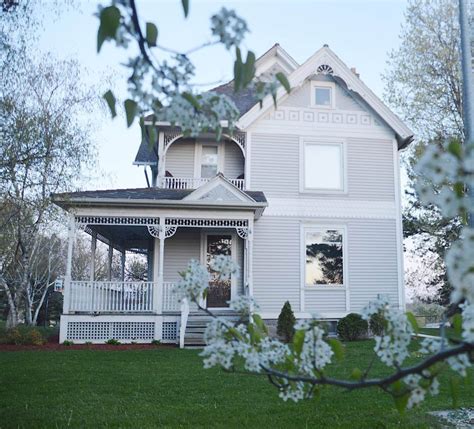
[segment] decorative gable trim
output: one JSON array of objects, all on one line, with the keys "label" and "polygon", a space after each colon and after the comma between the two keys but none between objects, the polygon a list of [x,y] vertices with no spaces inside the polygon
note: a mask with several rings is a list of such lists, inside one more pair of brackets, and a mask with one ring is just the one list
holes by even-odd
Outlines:
[{"label": "decorative gable trim", "polygon": [[225,202],[232,202],[255,203],[255,200],[235,186],[220,173],[217,176],[194,191],[190,194],[183,198],[183,201],[202,201]]},{"label": "decorative gable trim", "polygon": [[[315,74],[318,69],[323,70],[326,74],[330,69],[332,76],[338,77],[346,84],[348,89],[357,93],[387,124],[397,135],[399,145],[399,149],[403,148],[412,140],[413,132],[355,75],[329,47],[324,46],[315,53],[303,64],[288,76],[288,80],[293,90],[299,89],[309,77]],[[270,95],[264,98],[261,109],[258,103],[241,117],[237,124],[240,129],[246,129],[254,122],[261,117],[266,114],[268,110],[274,106],[272,97]],[[277,92],[277,101],[281,102],[288,97],[285,89],[280,87]]]}]

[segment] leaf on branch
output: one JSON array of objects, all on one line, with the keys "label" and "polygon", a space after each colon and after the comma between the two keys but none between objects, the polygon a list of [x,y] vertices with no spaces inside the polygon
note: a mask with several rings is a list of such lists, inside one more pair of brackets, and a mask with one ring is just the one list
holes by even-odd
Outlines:
[{"label": "leaf on branch", "polygon": [[407,312],[406,315],[408,320],[412,326],[415,333],[418,333],[420,329],[417,321],[415,316],[411,312]]},{"label": "leaf on branch", "polygon": [[268,329],[267,327],[260,316],[261,315],[255,314],[253,314],[252,317],[255,324],[262,332],[263,333],[268,334]]},{"label": "leaf on branch", "polygon": [[343,361],[345,352],[344,347],[340,341],[334,338],[329,338],[327,341],[331,348],[334,353],[335,356],[338,361]]},{"label": "leaf on branch", "polygon": [[[149,145],[151,149],[155,144],[157,140],[157,131],[154,125],[148,125],[147,128],[149,140]],[[205,293],[207,291],[206,289]]]},{"label": "leaf on branch", "polygon": [[462,147],[460,142],[456,140],[452,140],[448,145],[448,151],[459,159],[463,158],[462,157]]},{"label": "leaf on branch", "polygon": [[455,334],[460,336],[462,333],[462,327],[463,321],[462,316],[460,313],[456,313],[452,318],[452,324]]},{"label": "leaf on branch", "polygon": [[137,111],[137,104],[134,100],[128,99],[124,101],[124,105],[126,114],[127,123],[127,127],[131,126],[135,118]]},{"label": "leaf on branch", "polygon": [[240,89],[242,85],[243,73],[243,65],[241,53],[240,48],[236,47],[236,59],[234,63],[234,92],[238,92]]},{"label": "leaf on branch", "polygon": [[146,25],[146,38],[148,46],[152,47],[157,45],[156,44],[158,35],[158,30],[155,24],[151,23],[152,22],[147,22]]},{"label": "leaf on branch", "polygon": [[183,98],[189,102],[196,110],[200,110],[201,108],[201,106],[196,97],[192,94],[188,92],[184,92],[181,94]]},{"label": "leaf on branch", "polygon": [[97,40],[97,52],[100,52],[103,42],[109,38],[114,39],[120,24],[121,14],[118,8],[114,6],[110,6],[103,9],[100,14],[100,23],[98,31]]},{"label": "leaf on branch", "polygon": [[112,118],[113,118],[117,115],[116,112],[116,106],[115,108],[116,101],[115,97],[112,91],[110,90],[108,90],[103,96],[103,97],[106,101],[111,112]]},{"label": "leaf on branch", "polygon": [[293,338],[293,348],[295,353],[299,355],[301,352],[303,347],[306,330],[297,330],[294,335]]},{"label": "leaf on branch", "polygon": [[243,66],[242,87],[245,88],[252,80],[254,76],[255,72],[255,63],[256,59],[255,55],[252,51],[248,51],[247,56],[246,62]]},{"label": "leaf on branch", "polygon": [[280,82],[287,92],[289,94],[291,91],[291,87],[287,78],[284,73],[280,72],[278,72],[275,76],[278,81]]},{"label": "leaf on branch", "polygon": [[400,414],[404,414],[405,411],[407,406],[410,395],[410,394],[411,393],[407,392],[401,395],[395,395],[393,396],[396,408]]},{"label": "leaf on branch", "polygon": [[189,0],[182,0],[182,5],[184,13],[186,19],[189,13]]},{"label": "leaf on branch", "polygon": [[354,368],[352,371],[350,378],[356,381],[358,381],[362,379],[362,375],[363,375],[362,371],[358,368]]}]

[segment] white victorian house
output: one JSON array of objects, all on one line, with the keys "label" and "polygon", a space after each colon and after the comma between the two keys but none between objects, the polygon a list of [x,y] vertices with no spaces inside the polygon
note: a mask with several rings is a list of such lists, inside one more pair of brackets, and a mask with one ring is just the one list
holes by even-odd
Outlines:
[{"label": "white victorian house", "polygon": [[[256,61],[256,75],[285,72],[292,87],[291,94],[279,89],[277,109],[269,96],[261,108],[250,91],[234,94],[232,81],[213,90],[231,96],[241,113],[237,131],[217,142],[210,134],[187,139],[178,128],[157,122],[157,142],[140,145],[135,162],[151,174],[151,180],[145,188],[90,191],[53,195],[54,202],[69,212],[70,222],[67,272],[64,284],[64,301],[60,340],[103,342],[111,338],[123,341],[149,342],[153,340],[199,345],[207,318],[180,302],[172,288],[190,259],[206,262],[215,254],[230,254],[242,268],[242,275],[227,282],[213,281],[205,304],[222,314],[233,315],[228,308],[228,300],[240,294],[252,295],[259,304],[262,318],[276,320],[285,301],[289,300],[297,318],[304,318],[316,313],[322,320],[335,321],[350,312],[360,312],[363,306],[380,294],[388,295],[393,305],[404,307],[399,159],[399,152],[412,141],[412,132],[326,45],[300,65],[276,44]],[[123,278],[96,281],[93,275],[86,281],[70,278],[75,234],[80,228],[91,235],[93,253],[98,239],[108,245],[110,260],[114,251],[121,252],[123,265],[127,250],[148,255],[148,282],[127,282]]]}]

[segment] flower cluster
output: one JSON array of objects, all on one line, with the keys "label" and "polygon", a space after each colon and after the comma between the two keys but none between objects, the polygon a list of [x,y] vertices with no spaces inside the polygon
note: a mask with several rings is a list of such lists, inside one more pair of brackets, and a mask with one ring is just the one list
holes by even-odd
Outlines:
[{"label": "flower cluster", "polygon": [[246,295],[240,295],[229,302],[230,308],[242,316],[248,316],[253,312],[259,310],[259,306],[256,302],[254,298]]},{"label": "flower cluster", "polygon": [[232,276],[236,277],[239,276],[240,269],[238,264],[229,256],[225,255],[216,255],[210,262],[210,268],[214,271],[218,272],[220,279],[225,280],[229,280]]},{"label": "flower cluster", "polygon": [[388,297],[382,296],[377,300],[371,303],[363,309],[362,316],[365,320],[369,321],[371,316],[378,313],[382,315],[387,324],[383,334],[379,336],[375,336],[375,351],[383,363],[389,366],[400,366],[409,355],[408,347],[410,343],[413,329],[407,318],[406,314],[397,308],[390,307]]},{"label": "flower cluster", "polygon": [[413,374],[409,375],[404,378],[404,382],[409,391],[409,396],[407,406],[408,408],[412,408],[415,406],[420,404],[424,400],[427,393],[433,396],[437,395],[439,392],[439,382],[437,378],[432,376],[429,371],[423,371],[422,375],[418,374]]},{"label": "flower cluster", "polygon": [[205,267],[195,260],[191,260],[188,265],[186,270],[180,273],[180,278],[175,287],[175,292],[180,296],[188,299],[193,302],[198,302],[209,285],[210,276],[209,273]]},{"label": "flower cluster", "polygon": [[249,30],[245,21],[236,14],[234,10],[230,10],[223,7],[219,12],[211,17],[211,30],[213,35],[218,37],[219,41],[229,50],[232,46],[239,46],[246,34]]}]

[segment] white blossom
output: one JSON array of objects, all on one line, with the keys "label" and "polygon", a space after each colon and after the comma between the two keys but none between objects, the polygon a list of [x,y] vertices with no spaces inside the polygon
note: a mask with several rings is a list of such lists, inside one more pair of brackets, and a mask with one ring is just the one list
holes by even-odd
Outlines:
[{"label": "white blossom", "polygon": [[248,315],[252,312],[259,310],[259,307],[254,298],[250,296],[246,295],[240,295],[236,298],[232,299],[229,303],[231,309],[240,314],[244,316]]},{"label": "white blossom", "polygon": [[461,354],[453,356],[448,358],[447,361],[453,371],[457,372],[459,374],[463,377],[467,376],[466,375],[466,369],[470,367],[471,366],[468,355],[464,353],[465,354]]},{"label": "white blossom", "polygon": [[208,270],[195,260],[191,260],[189,263],[187,268],[184,272],[180,273],[180,278],[175,287],[175,292],[180,296],[187,298],[191,301],[199,301],[201,298],[204,291],[209,285],[210,276]]},{"label": "white blossom", "polygon": [[229,50],[232,46],[239,46],[248,31],[249,31],[246,22],[235,13],[235,11],[227,9],[224,6],[219,12],[211,17],[211,30],[213,35],[218,37],[220,42]]},{"label": "white blossom", "polygon": [[223,280],[229,280],[232,276],[237,277],[239,276],[239,271],[240,269],[238,264],[233,260],[231,256],[225,255],[218,255],[211,259],[210,264],[211,269],[219,273],[219,277]]}]

